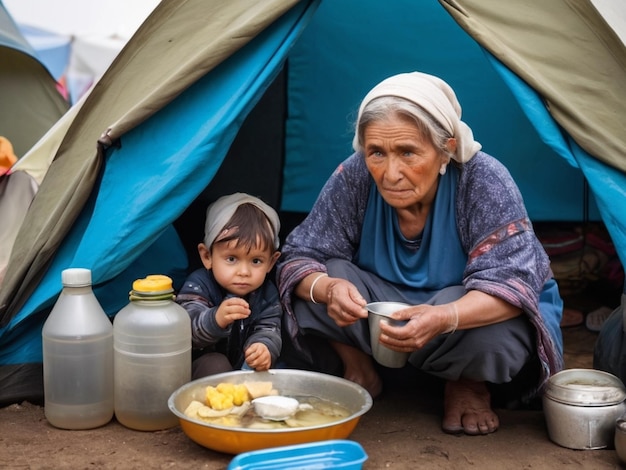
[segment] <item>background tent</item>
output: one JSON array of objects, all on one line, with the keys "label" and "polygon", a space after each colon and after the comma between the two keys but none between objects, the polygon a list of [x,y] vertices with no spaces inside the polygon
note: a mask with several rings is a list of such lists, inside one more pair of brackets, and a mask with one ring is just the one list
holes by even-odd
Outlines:
[{"label": "background tent", "polygon": [[[150,272],[163,272],[180,280],[190,268],[185,255],[201,236],[205,205],[219,194],[241,190],[255,193],[280,209],[287,222],[306,213],[329,172],[350,153],[352,114],[366,90],[391,73],[419,70],[440,75],[457,90],[467,120],[487,152],[503,160],[519,183],[533,220],[579,220],[583,217],[603,218],[624,263],[626,252],[624,173],[599,149],[575,134],[572,123],[586,130],[592,106],[599,102],[615,116],[623,116],[625,72],[623,44],[589,2],[530,2],[449,2],[396,0],[393,4],[371,1],[313,2],[277,1],[250,6],[249,2],[162,2],[129,42],[68,124],[55,158],[13,252],[9,273],[0,290],[0,380],[3,370],[30,370],[20,377],[34,377],[41,360],[40,327],[60,290],[60,271],[69,266],[83,266],[93,269],[96,293],[111,316],[124,305],[131,281]],[[577,92],[588,96],[553,116],[550,112],[563,102],[552,97],[577,78],[567,72],[570,65],[581,63]],[[623,162],[624,135],[610,133],[614,143],[604,148]],[[542,74],[537,65],[554,63],[561,73]],[[595,13],[591,23],[579,11],[583,3]],[[536,46],[536,35],[556,47]],[[543,75],[544,88],[529,79]],[[587,198],[584,182],[588,181],[594,198]],[[608,81],[602,72],[609,69],[614,78]],[[62,178],[69,171],[74,177],[69,183]],[[1,393],[11,389],[4,379]]]},{"label": "background tent", "polygon": [[0,5],[0,103],[2,104],[0,116],[0,137],[7,140],[11,159],[0,165],[0,257],[0,284],[8,263],[10,250],[29,205],[41,181],[38,177],[38,170],[47,166],[49,162],[45,160],[39,162],[28,169],[20,169],[10,166],[11,162],[22,157],[57,121],[68,109],[69,105],[60,92],[59,87],[52,74],[41,61],[35,50],[22,34],[13,20]]},{"label": "background tent", "polygon": [[57,0],[53,2],[45,0],[4,0],[4,5],[17,22],[21,32],[34,47],[40,60],[46,65],[56,79],[65,83],[70,101],[74,103],[101,77],[118,53],[157,4],[160,0],[107,0],[105,9],[101,1],[87,0]]},{"label": "background tent", "polygon": [[23,156],[52,126],[68,108],[68,104],[58,90],[55,78],[39,59],[34,49],[21,33],[13,20],[0,3],[0,101],[2,108],[0,115],[0,135],[9,139],[18,158]]}]

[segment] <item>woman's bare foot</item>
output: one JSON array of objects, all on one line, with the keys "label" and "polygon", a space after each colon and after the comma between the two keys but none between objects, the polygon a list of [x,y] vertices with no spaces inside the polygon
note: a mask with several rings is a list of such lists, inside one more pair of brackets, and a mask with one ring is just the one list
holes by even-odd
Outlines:
[{"label": "woman's bare foot", "polygon": [[340,357],[344,365],[344,378],[360,385],[366,389],[374,399],[382,393],[382,382],[378,374],[375,369],[373,361],[370,356],[356,348],[339,342],[330,342]]},{"label": "woman's bare foot", "polygon": [[497,415],[491,408],[490,394],[485,383],[463,379],[457,381],[448,381],[445,386],[444,405],[444,414],[442,428],[444,432],[453,434],[464,433],[470,435],[488,434],[496,431],[500,423]]}]

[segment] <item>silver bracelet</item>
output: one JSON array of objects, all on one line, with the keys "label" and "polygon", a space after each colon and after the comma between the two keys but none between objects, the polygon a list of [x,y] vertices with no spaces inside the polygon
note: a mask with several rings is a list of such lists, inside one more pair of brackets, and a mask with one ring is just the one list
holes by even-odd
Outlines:
[{"label": "silver bracelet", "polygon": [[311,302],[315,304],[319,303],[315,301],[313,294],[316,283],[323,277],[329,275],[326,273],[322,273],[316,277],[312,282],[310,287],[310,291],[309,293]]},{"label": "silver bracelet", "polygon": [[459,321],[459,316],[456,304],[455,302],[454,302],[447,304],[451,307],[454,318],[451,325],[444,331],[444,335],[446,333],[452,334],[457,330]]}]

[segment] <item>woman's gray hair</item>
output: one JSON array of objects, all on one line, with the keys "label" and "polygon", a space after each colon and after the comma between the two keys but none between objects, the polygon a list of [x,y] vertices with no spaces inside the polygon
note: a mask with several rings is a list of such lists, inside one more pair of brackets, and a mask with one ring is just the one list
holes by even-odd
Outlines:
[{"label": "woman's gray hair", "polygon": [[394,96],[383,96],[374,99],[367,104],[362,111],[360,119],[356,124],[356,133],[358,145],[357,151],[363,153],[364,137],[365,131],[369,124],[388,121],[394,117],[401,116],[409,119],[414,122],[420,133],[429,140],[438,151],[442,154],[454,159],[454,155],[448,150],[447,145],[448,140],[452,137],[433,117],[433,116],[421,107],[412,102],[402,98]]}]

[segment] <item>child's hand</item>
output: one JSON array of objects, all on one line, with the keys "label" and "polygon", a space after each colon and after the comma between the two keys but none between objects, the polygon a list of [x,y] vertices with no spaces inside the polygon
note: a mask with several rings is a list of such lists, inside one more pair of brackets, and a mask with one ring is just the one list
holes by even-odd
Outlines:
[{"label": "child's hand", "polygon": [[217,309],[216,316],[216,321],[219,326],[224,329],[226,328],[236,320],[247,318],[251,312],[249,305],[244,299],[237,297],[229,297],[224,300]]},{"label": "child's hand", "polygon": [[269,369],[271,365],[271,355],[266,345],[262,343],[253,343],[246,349],[245,354],[245,361],[249,367],[257,371],[264,371]]}]

